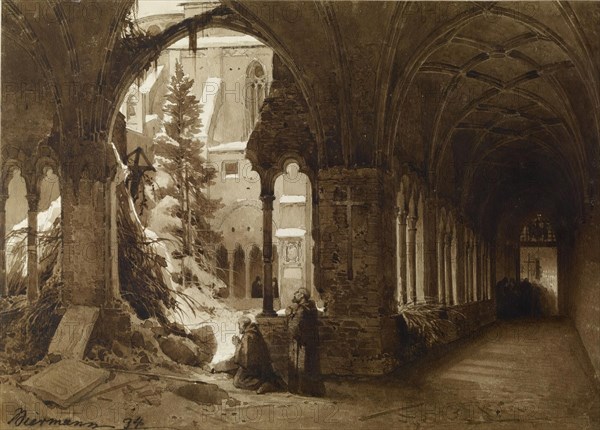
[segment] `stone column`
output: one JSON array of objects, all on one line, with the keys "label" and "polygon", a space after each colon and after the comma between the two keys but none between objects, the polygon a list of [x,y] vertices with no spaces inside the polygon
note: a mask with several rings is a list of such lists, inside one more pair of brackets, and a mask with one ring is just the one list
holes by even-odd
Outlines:
[{"label": "stone column", "polygon": [[482,241],[480,247],[480,253],[479,251],[480,261],[479,267],[480,273],[480,292],[479,294],[480,300],[485,300],[486,296],[487,283],[486,282],[486,273],[485,250],[485,242]]},{"label": "stone column", "polygon": [[473,254],[473,300],[476,301],[480,300],[481,284],[480,258],[480,248],[481,244],[478,238],[474,239]]},{"label": "stone column", "polygon": [[124,183],[117,183],[117,181],[110,181],[104,185],[105,189],[105,204],[107,208],[107,215],[108,219],[106,224],[109,226],[105,233],[108,246],[105,247],[106,254],[105,259],[105,273],[107,272],[111,275],[106,277],[106,282],[107,300],[114,305],[121,301],[119,271],[118,228],[117,218],[118,216],[118,206],[119,202],[118,195],[125,187]]},{"label": "stone column", "polygon": [[407,232],[407,212],[403,209],[398,208],[397,215],[397,262],[398,284],[398,292],[399,290],[398,300],[403,304],[407,303],[408,299],[407,270],[407,238],[406,240]]},{"label": "stone column", "polygon": [[483,257],[482,261],[483,265],[483,278],[484,282],[483,299],[486,300],[489,298],[489,275],[488,252],[488,247],[486,242],[484,242],[483,249]]},{"label": "stone column", "polygon": [[490,284],[489,287],[489,298],[492,299],[494,298],[494,292],[496,281],[495,255],[496,254],[495,243],[490,244],[489,257]]},{"label": "stone column", "polygon": [[6,240],[5,242],[6,234],[6,214],[5,207],[8,195],[1,193],[0,196],[0,296],[4,297],[8,295],[8,289],[6,271]]},{"label": "stone column", "polygon": [[251,278],[250,273],[250,267],[251,261],[250,257],[251,251],[251,247],[250,249],[245,251],[244,255],[245,273],[246,286],[245,287],[245,298],[251,298],[252,296],[252,291],[251,293],[252,285],[254,279],[249,279]]},{"label": "stone column", "polygon": [[[231,253],[231,258],[228,258],[228,281],[229,279],[228,286],[228,297],[234,297],[234,289],[233,285],[234,281],[234,266],[233,268],[234,260],[234,253]],[[229,250],[228,253],[229,255]]]},{"label": "stone column", "polygon": [[[319,216],[319,198],[317,190],[315,186],[312,190],[312,203],[311,226],[310,224],[311,231],[311,235],[314,244],[312,254],[312,265],[313,269],[310,281],[313,285],[313,291],[317,291],[321,295],[322,286],[320,264],[320,249],[319,245],[320,241]],[[279,247],[279,262],[283,257],[283,248]],[[280,283],[281,281],[281,276],[277,276]],[[280,284],[280,292],[282,291]]]},{"label": "stone column", "polygon": [[496,247],[495,243],[491,243],[489,251],[489,264],[490,276],[489,295],[489,299],[493,299],[494,295],[494,291],[496,283]]},{"label": "stone column", "polygon": [[465,246],[465,259],[464,263],[465,277],[465,293],[464,298],[467,303],[471,301],[471,294],[472,290],[471,285],[472,280],[471,259],[471,244],[470,239],[467,239]]},{"label": "stone column", "polygon": [[426,198],[424,203],[423,224],[422,222],[423,230],[422,235],[424,243],[423,246],[424,251],[423,278],[424,291],[426,299],[434,302],[438,301],[439,295],[439,278],[438,280],[439,266],[437,253],[438,239],[438,226],[437,207],[436,200],[432,198]]},{"label": "stone column", "polygon": [[457,223],[456,230],[455,244],[456,250],[456,259],[455,263],[456,267],[456,305],[464,302],[465,281],[464,258],[464,232],[462,227]]},{"label": "stone column", "polygon": [[445,289],[446,293],[445,298],[445,303],[448,305],[453,305],[454,303],[453,297],[452,278],[452,260],[451,251],[452,237],[449,233],[445,235],[445,244],[444,242],[445,249],[444,253],[445,259]]},{"label": "stone column", "polygon": [[37,221],[39,197],[36,193],[27,193],[28,209],[27,250],[27,272],[28,276],[27,287],[27,297],[30,302],[36,301],[39,296],[38,258],[37,242],[38,228]]},{"label": "stone column", "polygon": [[272,223],[274,195],[271,193],[261,195],[261,199],[263,203],[263,259],[264,265],[263,272],[264,276],[263,283],[263,310],[261,316],[276,316],[276,313],[273,308],[272,263],[272,259],[273,255],[272,250]]},{"label": "stone column", "polygon": [[409,287],[410,291],[410,300],[415,304],[417,300],[416,281],[416,232],[417,216],[409,216],[408,221],[407,254]]},{"label": "stone column", "polygon": [[492,297],[492,288],[493,284],[492,269],[492,253],[491,246],[492,245],[488,244],[487,251],[487,274],[488,272],[487,284],[488,288],[487,289],[488,293],[487,295],[487,299],[491,299]]},{"label": "stone column", "polygon": [[520,274],[521,273],[520,269],[521,265],[520,256],[520,252],[519,245],[517,244],[511,243],[511,253],[513,254],[514,262],[515,279],[518,283],[519,282],[521,281]]},{"label": "stone column", "polygon": [[100,181],[92,179],[80,179],[75,186],[70,178],[61,182],[62,216],[63,250],[63,278],[64,282],[63,299],[66,305],[78,305],[98,307],[105,305],[112,295],[106,288],[106,279],[110,276],[106,271],[106,247],[109,246],[105,232],[107,227],[105,223],[107,216],[106,184]]},{"label": "stone column", "polygon": [[[394,272],[394,246],[396,240],[397,216],[395,208],[389,204],[394,198],[393,188],[384,174],[376,169],[367,168],[349,169],[336,167],[319,170],[316,188],[319,194],[319,233],[316,245],[319,249],[318,275],[321,280],[322,291],[321,296],[327,305],[327,318],[320,318],[320,351],[321,368],[324,373],[340,373],[340,363],[344,363],[343,373],[370,374],[389,372],[393,365],[384,354],[393,354],[398,346],[395,318],[389,318],[398,311],[393,303],[397,282]],[[415,231],[412,231],[412,268],[416,264]],[[407,267],[410,260],[407,255]]]},{"label": "stone column", "polygon": [[445,303],[446,294],[445,287],[445,257],[444,236],[444,232],[439,232],[437,239],[437,256],[438,278],[437,276],[438,282],[437,297],[439,303]]}]

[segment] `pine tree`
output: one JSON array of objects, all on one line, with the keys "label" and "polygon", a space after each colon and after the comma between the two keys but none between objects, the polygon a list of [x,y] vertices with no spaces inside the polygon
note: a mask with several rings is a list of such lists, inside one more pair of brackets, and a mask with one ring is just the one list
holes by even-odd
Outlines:
[{"label": "pine tree", "polygon": [[[204,145],[196,136],[201,126],[200,114],[202,110],[200,103],[191,91],[194,81],[184,74],[182,65],[177,60],[174,74],[171,78],[163,109],[164,116],[163,120],[164,132],[155,137],[155,154],[162,158],[162,168],[171,178],[171,184],[162,190],[164,195],[170,195],[178,201],[171,214],[181,220],[181,227],[174,228],[172,232],[180,241],[181,249],[181,257],[192,256],[202,265],[206,267],[212,258],[211,251],[221,239],[221,234],[211,230],[209,220],[221,206],[220,200],[210,199],[206,193],[206,189],[213,184],[216,176],[215,170],[207,166],[201,152]],[[185,283],[186,274],[182,273],[182,277]]]}]

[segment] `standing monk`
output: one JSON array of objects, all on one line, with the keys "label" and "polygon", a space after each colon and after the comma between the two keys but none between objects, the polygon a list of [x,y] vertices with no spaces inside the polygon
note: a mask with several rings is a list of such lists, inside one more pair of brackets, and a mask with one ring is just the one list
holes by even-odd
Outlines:
[{"label": "standing monk", "polygon": [[252,284],[251,289],[251,297],[254,298],[259,298],[263,297],[263,287],[260,276],[256,276],[256,277]]},{"label": "standing monk", "polygon": [[308,291],[304,288],[300,288],[295,292],[292,300],[293,304],[286,309],[286,313],[288,320],[288,327],[291,339],[290,356],[291,364],[289,374],[289,381],[288,385],[291,392],[313,396],[323,396],[325,391],[324,385],[321,379],[319,357],[318,322],[318,312],[314,301],[310,299]]}]

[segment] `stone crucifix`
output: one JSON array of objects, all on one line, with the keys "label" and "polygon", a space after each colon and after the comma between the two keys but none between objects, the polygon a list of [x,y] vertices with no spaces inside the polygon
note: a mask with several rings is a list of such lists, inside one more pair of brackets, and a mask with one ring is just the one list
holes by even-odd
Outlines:
[{"label": "stone crucifix", "polygon": [[334,192],[332,205],[337,206],[346,206],[346,215],[348,227],[347,254],[347,280],[353,280],[353,246],[352,213],[352,206],[361,206],[365,205],[365,202],[356,202],[351,199],[351,186],[347,185],[345,191],[337,186]]}]

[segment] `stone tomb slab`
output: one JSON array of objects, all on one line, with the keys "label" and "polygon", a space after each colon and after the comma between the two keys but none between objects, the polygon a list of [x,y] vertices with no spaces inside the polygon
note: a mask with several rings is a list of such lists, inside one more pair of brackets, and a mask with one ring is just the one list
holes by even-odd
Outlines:
[{"label": "stone tomb slab", "polygon": [[83,358],[86,347],[88,343],[99,314],[99,308],[95,307],[79,306],[72,306],[67,309],[60,322],[49,347],[48,354],[53,354],[58,355],[63,358],[70,358],[79,360]]},{"label": "stone tomb slab", "polygon": [[65,359],[46,367],[43,371],[33,376],[20,385],[25,389],[32,392],[44,401],[51,401],[64,408],[69,406],[77,402],[99,385],[108,379],[110,372],[104,369],[93,367],[79,360],[69,359]]}]

